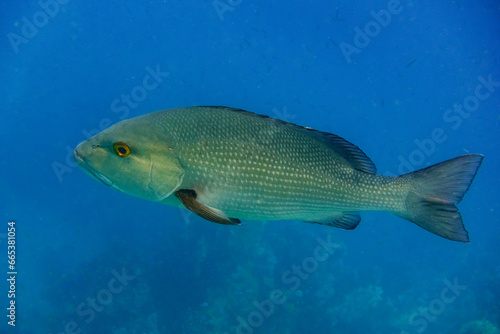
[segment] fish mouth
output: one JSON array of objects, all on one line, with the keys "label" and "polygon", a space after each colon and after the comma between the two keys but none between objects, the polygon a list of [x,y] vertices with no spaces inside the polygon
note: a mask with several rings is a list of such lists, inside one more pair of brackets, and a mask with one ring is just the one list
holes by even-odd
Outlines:
[{"label": "fish mouth", "polygon": [[80,167],[88,174],[107,186],[113,186],[113,182],[108,178],[100,173],[91,166],[80,153],[77,147],[73,152],[73,157],[76,162],[78,165]]}]

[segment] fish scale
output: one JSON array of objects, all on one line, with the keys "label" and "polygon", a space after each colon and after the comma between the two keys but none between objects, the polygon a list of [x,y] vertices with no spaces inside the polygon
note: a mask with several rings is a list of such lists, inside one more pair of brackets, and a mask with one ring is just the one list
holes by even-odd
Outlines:
[{"label": "fish scale", "polygon": [[[220,110],[207,108],[206,116],[199,120],[184,110],[174,120],[166,115],[165,119],[155,119],[164,128],[178,129],[177,144],[173,146],[187,170],[184,187],[197,189],[201,201],[210,206],[225,208],[225,212],[240,218],[267,219],[271,220],[275,218],[308,220],[312,217],[326,219],[333,212],[353,211],[371,209],[377,203],[376,209],[384,210],[388,207],[395,208],[386,197],[376,199],[377,191],[375,186],[371,186],[366,173],[364,177],[346,162],[332,154],[332,150],[322,141],[314,137],[322,134],[298,128],[308,136],[298,135],[296,127],[284,122],[269,123],[267,118],[260,118],[256,124],[254,114],[229,110]],[[248,205],[248,201],[234,200],[240,194],[245,194],[252,199],[252,205]],[[192,127],[196,133],[194,137],[191,131],[181,131]],[[379,186],[387,185],[378,176]],[[381,207],[381,202],[389,202],[387,207]],[[396,193],[394,199],[402,198],[401,194]],[[359,182],[353,182],[355,173]],[[239,114],[237,120],[234,120],[235,114]],[[310,208],[315,210],[312,215]],[[403,205],[400,199],[398,204]]]}]

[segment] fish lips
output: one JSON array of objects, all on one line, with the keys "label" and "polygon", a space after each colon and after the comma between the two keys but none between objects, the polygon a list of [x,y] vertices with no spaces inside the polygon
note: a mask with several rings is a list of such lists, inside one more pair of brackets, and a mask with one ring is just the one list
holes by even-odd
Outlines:
[{"label": "fish lips", "polygon": [[114,182],[113,182],[108,178],[100,173],[91,166],[85,159],[78,150],[78,147],[74,149],[73,153],[73,157],[75,161],[78,165],[80,167],[88,174],[104,184],[104,185],[109,186],[113,186]]}]

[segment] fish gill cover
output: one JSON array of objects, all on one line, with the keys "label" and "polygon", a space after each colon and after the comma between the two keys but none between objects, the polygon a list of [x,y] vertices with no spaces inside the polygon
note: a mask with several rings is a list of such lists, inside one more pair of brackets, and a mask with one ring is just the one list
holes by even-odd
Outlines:
[{"label": "fish gill cover", "polygon": [[[3,269],[1,333],[121,333],[461,333],[499,333],[500,321],[499,207],[500,163],[498,154],[500,91],[499,51],[500,9],[495,2],[464,1],[423,3],[408,1],[253,1],[239,0],[120,2],[44,0],[0,3],[2,37],[0,150],[1,192],[0,251]],[[392,176],[408,173],[464,154],[479,153],[486,157],[459,208],[471,241],[468,245],[442,239],[385,212],[362,212],[362,223],[353,231],[294,221],[245,221],[239,226],[212,224],[184,209],[159,205],[119,193],[87,178],[72,158],[74,146],[120,121],[161,109],[223,104],[341,136],[362,149],[383,175]]]}]

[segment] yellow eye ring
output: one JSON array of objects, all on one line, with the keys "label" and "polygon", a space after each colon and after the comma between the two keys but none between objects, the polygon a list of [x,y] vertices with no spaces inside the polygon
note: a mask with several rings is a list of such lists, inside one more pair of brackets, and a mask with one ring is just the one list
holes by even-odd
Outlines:
[{"label": "yellow eye ring", "polygon": [[113,148],[116,154],[120,157],[126,157],[130,155],[131,151],[130,147],[125,143],[123,142],[116,142],[113,144]]}]

